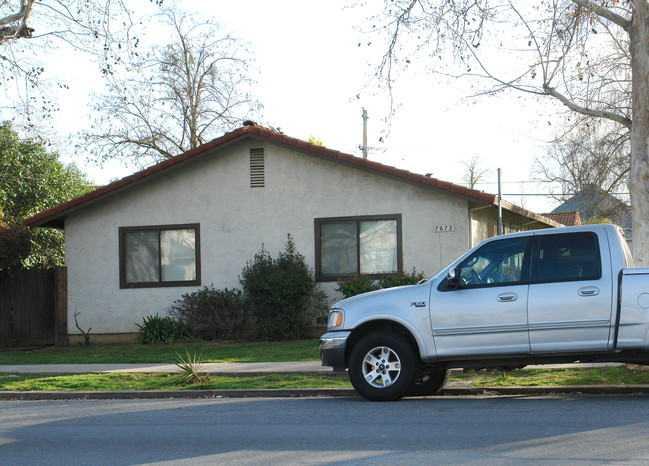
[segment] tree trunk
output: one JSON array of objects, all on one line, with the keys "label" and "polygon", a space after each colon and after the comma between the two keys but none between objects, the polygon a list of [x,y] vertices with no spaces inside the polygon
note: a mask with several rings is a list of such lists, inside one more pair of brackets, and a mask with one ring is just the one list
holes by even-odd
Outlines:
[{"label": "tree trunk", "polygon": [[631,133],[631,166],[629,184],[632,212],[632,242],[633,254],[636,266],[649,267],[649,0],[633,0],[634,9],[630,34],[630,52],[632,59],[632,107],[633,111]]}]

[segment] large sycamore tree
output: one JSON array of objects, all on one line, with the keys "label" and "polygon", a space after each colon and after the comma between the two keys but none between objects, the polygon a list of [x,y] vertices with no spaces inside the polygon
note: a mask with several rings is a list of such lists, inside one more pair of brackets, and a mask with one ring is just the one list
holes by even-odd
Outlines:
[{"label": "large sycamore tree", "polygon": [[511,90],[556,99],[572,111],[585,116],[606,119],[629,132],[630,154],[629,188],[633,220],[633,252],[637,265],[649,267],[649,0],[384,0],[384,7],[372,20],[372,28],[383,33],[387,39],[385,52],[377,74],[388,83],[392,83],[396,75],[423,56],[434,69],[452,61],[460,70],[457,74],[473,80],[485,79],[484,93]]}]

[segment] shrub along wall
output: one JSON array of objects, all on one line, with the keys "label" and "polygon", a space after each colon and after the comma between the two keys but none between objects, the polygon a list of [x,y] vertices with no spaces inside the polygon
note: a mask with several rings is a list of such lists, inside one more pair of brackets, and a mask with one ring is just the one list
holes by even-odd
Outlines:
[{"label": "shrub along wall", "polygon": [[[189,329],[192,337],[207,340],[241,339],[284,340],[304,338],[314,325],[324,325],[327,319],[328,305],[326,294],[320,290],[313,273],[306,263],[304,256],[296,251],[292,238],[289,233],[284,251],[275,258],[262,246],[251,261],[247,262],[239,277],[242,290],[234,289],[217,290],[212,286],[190,293],[183,294],[170,308],[171,322],[166,322],[150,317],[138,326],[140,340],[146,340],[141,335],[169,334],[173,332],[173,322],[178,322]],[[159,326],[167,326],[167,330],[161,330]]]}]

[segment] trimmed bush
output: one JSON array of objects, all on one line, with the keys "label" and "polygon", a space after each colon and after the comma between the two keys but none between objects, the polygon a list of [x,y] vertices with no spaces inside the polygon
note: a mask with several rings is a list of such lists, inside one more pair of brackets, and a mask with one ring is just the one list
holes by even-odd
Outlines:
[{"label": "trimmed bush", "polygon": [[170,311],[172,316],[188,325],[192,330],[192,335],[197,338],[209,340],[222,339],[243,338],[253,336],[254,330],[250,310],[246,304],[241,291],[236,289],[228,289],[220,290],[207,286],[200,290],[185,294],[171,306]]},{"label": "trimmed bush", "polygon": [[426,278],[423,272],[417,272],[413,266],[412,272],[386,276],[377,280],[366,276],[356,276],[346,279],[341,279],[337,281],[338,287],[336,291],[340,292],[345,298],[372,291],[399,286],[409,285],[413,285]]},{"label": "trimmed bush", "polygon": [[379,280],[379,286],[381,289],[408,285],[413,285],[427,278],[423,272],[417,273],[414,267],[410,273],[402,273],[395,275],[387,276]]},{"label": "trimmed bush", "polygon": [[336,290],[342,294],[344,298],[346,298],[360,294],[380,289],[380,287],[376,281],[376,280],[367,276],[357,275],[351,278],[341,279],[337,281],[338,287]]},{"label": "trimmed bush", "polygon": [[306,328],[319,317],[314,316],[314,304],[322,300],[322,295],[319,290],[312,272],[305,262],[305,258],[296,251],[291,235],[289,234],[284,252],[279,253],[277,260],[273,258],[263,245],[260,251],[256,253],[252,261],[248,261],[239,278],[246,299],[254,312],[259,336],[266,340],[284,340],[304,337]]}]

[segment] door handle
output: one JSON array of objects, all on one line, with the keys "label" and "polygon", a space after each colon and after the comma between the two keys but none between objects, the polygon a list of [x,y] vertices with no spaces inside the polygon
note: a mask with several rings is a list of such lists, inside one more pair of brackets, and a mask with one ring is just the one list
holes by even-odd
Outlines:
[{"label": "door handle", "polygon": [[505,294],[498,295],[497,300],[500,302],[512,302],[517,300],[517,294],[507,293]]},{"label": "door handle", "polygon": [[578,295],[586,297],[591,296],[595,296],[599,294],[599,289],[596,287],[586,287],[578,290]]}]

